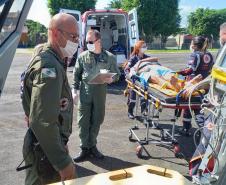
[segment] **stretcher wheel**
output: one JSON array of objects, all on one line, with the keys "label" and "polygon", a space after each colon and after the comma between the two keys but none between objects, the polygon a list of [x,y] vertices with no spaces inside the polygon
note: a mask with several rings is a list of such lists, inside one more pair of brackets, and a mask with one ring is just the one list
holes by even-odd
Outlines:
[{"label": "stretcher wheel", "polygon": [[180,159],[184,159],[184,155],[180,152],[179,153],[175,153],[175,157]]},{"label": "stretcher wheel", "polygon": [[143,149],[141,145],[140,145],[136,147],[136,154],[138,158],[142,158],[142,155]]},{"label": "stretcher wheel", "polygon": [[175,144],[173,149],[174,151],[174,153],[176,158],[180,158],[180,159],[184,158],[184,156],[181,152],[180,147],[178,144]]},{"label": "stretcher wheel", "polygon": [[133,136],[131,131],[129,129],[129,136],[128,137],[130,142],[136,142],[137,140],[132,138],[132,136]]},{"label": "stretcher wheel", "polygon": [[164,130],[161,130],[160,133],[161,140],[164,141],[165,139]]},{"label": "stretcher wheel", "polygon": [[129,135],[128,139],[129,137],[129,141],[133,141],[132,137],[132,133],[133,132],[129,131]]}]

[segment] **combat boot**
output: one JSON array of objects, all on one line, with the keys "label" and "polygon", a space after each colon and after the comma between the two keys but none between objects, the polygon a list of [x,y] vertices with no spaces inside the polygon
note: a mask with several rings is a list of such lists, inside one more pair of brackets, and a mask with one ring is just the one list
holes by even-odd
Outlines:
[{"label": "combat boot", "polygon": [[73,157],[74,162],[81,162],[88,158],[90,153],[90,152],[88,148],[81,148],[81,151],[80,151],[78,156],[74,158]]},{"label": "combat boot", "polygon": [[99,151],[98,150],[96,146],[92,147],[90,150],[90,154],[94,157],[98,159],[103,159],[104,157],[104,155]]}]

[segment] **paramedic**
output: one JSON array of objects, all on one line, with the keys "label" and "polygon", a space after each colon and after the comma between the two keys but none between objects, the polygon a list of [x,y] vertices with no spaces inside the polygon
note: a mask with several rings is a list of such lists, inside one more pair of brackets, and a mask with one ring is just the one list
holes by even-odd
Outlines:
[{"label": "paramedic", "polygon": [[[192,52],[190,56],[188,61],[187,68],[183,69],[177,73],[186,76],[186,77],[188,81],[195,77],[196,76],[201,74],[203,79],[204,79],[210,74],[212,67],[214,63],[213,57],[211,53],[207,51],[208,45],[208,38],[206,38],[202,36],[197,36],[193,38],[191,43],[190,48]],[[179,130],[180,134],[188,136],[191,135],[190,130],[192,125],[191,124],[191,118],[192,120],[191,114],[189,109],[185,109],[183,115],[183,128]],[[196,122],[196,124],[197,122],[199,127],[202,127],[204,123],[204,115],[200,113],[200,109],[195,109],[194,112],[196,116],[195,115]]]},{"label": "paramedic", "polygon": [[65,58],[72,56],[77,49],[78,45],[79,33],[78,26],[75,18],[69,14],[61,13],[54,15],[50,22],[48,32],[48,43],[40,45],[36,49],[30,64],[25,72],[21,76],[22,83],[21,88],[21,94],[22,102],[26,117],[26,120],[29,127],[24,139],[23,154],[26,165],[32,165],[31,167],[26,169],[26,174],[25,185],[32,185],[47,184],[58,181],[62,181],[75,178],[75,169],[73,161],[69,154],[67,143],[72,130],[73,110],[73,101],[70,87],[68,83],[64,61]]},{"label": "paramedic", "polygon": [[[133,52],[132,51],[131,56],[126,66],[125,67],[125,72],[127,75],[130,71],[130,70],[138,61],[143,62],[148,61],[153,62],[157,62],[158,60],[158,58],[149,56],[144,53],[147,49],[147,45],[146,44],[143,40],[140,40],[135,43],[135,44]],[[136,93],[132,90],[130,90],[127,105],[128,103],[128,116],[130,119],[134,119],[134,115],[133,113],[136,101]],[[142,97],[140,102],[141,108],[141,113],[145,113],[146,106],[146,102]]]},{"label": "paramedic", "polygon": [[[72,91],[74,102],[75,104],[79,99],[78,104],[78,113],[77,118],[79,127],[79,131],[80,143],[81,151],[78,156],[74,158],[74,162],[79,162],[84,160],[91,155],[92,156],[98,159],[103,159],[104,155],[97,149],[97,137],[99,132],[100,126],[104,122],[106,94],[107,85],[119,79],[120,73],[116,63],[116,59],[114,55],[107,51],[102,48],[101,41],[101,36],[99,31],[90,29],[87,33],[86,38],[86,42],[88,50],[81,53],[76,62],[74,70],[74,75],[72,87]],[[114,79],[110,77],[106,79],[104,84],[89,84],[89,82],[95,75],[99,73],[101,69],[105,69],[117,74]]]}]

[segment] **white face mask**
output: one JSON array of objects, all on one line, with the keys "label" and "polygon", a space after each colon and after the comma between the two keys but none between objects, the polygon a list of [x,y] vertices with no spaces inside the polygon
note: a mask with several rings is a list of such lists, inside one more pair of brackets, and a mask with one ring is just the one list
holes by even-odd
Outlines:
[{"label": "white face mask", "polygon": [[147,47],[143,48],[140,49],[141,53],[145,53],[143,52],[147,51]]},{"label": "white face mask", "polygon": [[93,44],[87,44],[87,49],[92,52],[96,51],[95,50],[95,45]]},{"label": "white face mask", "polygon": [[60,49],[64,57],[72,57],[74,55],[78,48],[78,43],[75,43],[69,40],[67,40],[66,46],[63,48],[64,47],[60,47]]}]

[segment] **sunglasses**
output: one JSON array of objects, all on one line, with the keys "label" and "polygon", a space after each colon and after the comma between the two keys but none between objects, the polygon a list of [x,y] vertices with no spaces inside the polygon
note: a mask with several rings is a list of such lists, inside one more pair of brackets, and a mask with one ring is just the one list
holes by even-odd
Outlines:
[{"label": "sunglasses", "polygon": [[86,41],[86,44],[94,44],[98,39],[94,41]]}]

